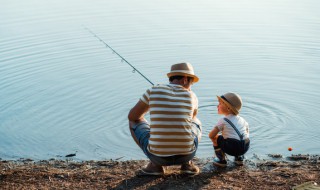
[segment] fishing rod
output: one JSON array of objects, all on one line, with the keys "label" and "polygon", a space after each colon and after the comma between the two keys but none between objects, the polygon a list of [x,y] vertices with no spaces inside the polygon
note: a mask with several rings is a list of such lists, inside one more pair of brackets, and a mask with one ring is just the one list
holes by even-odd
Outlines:
[{"label": "fishing rod", "polygon": [[114,53],[120,57],[121,58],[121,62],[125,61],[123,62],[125,62],[134,69],[133,72],[137,71],[140,75],[144,78],[152,85],[154,85],[151,81],[136,68],[131,64],[123,57],[117,52],[109,45],[103,40],[92,31],[89,28],[85,27],[83,27],[87,30],[95,37],[101,42],[106,45],[106,47],[110,48],[113,52]]}]

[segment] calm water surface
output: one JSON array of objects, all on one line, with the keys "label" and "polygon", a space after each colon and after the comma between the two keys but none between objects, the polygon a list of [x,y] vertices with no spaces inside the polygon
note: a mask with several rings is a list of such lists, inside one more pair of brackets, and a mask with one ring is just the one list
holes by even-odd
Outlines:
[{"label": "calm water surface", "polygon": [[[77,160],[118,158],[127,159],[142,159],[146,158],[133,141],[128,130],[127,113],[145,91],[151,85],[108,49],[83,27],[85,26],[91,29],[149,78],[154,83],[167,83],[166,74],[174,62],[187,61],[192,63],[201,81],[192,87],[199,99],[200,106],[199,117],[203,124],[203,136],[197,156],[203,158],[213,156],[212,143],[207,136],[209,132],[220,117],[216,108],[217,103],[216,96],[229,91],[237,92],[242,96],[244,105],[240,113],[250,123],[252,144],[247,156],[277,153],[285,155],[303,153],[319,154],[320,92],[319,84],[320,78],[320,2],[316,0],[284,0],[280,1],[230,0],[223,1],[215,0],[130,0],[63,0],[49,1],[33,0],[22,1],[14,0],[0,0],[0,158],[5,159],[27,158],[40,159],[54,158],[77,152]],[[293,152],[286,151],[289,146],[293,147]]]}]

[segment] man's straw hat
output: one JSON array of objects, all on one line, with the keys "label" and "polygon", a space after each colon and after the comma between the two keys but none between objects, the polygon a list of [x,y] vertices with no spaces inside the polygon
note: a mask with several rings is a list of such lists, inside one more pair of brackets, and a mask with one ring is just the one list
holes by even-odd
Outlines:
[{"label": "man's straw hat", "polygon": [[166,75],[170,78],[172,76],[186,76],[191,77],[195,80],[193,80],[194,83],[199,81],[199,78],[194,74],[194,70],[192,65],[190,63],[186,62],[182,63],[175,64],[171,66],[171,71]]},{"label": "man's straw hat", "polygon": [[242,106],[242,101],[241,97],[237,94],[235,93],[229,92],[225,94],[220,96],[217,96],[218,100],[220,100],[227,105],[228,108],[232,110],[232,112],[236,115],[238,115],[240,110]]}]

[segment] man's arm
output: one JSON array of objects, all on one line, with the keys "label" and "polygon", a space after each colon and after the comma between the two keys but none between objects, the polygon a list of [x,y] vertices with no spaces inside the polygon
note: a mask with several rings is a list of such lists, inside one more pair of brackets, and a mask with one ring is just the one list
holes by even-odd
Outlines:
[{"label": "man's arm", "polygon": [[144,115],[148,112],[149,108],[149,106],[145,103],[143,101],[139,100],[137,104],[131,109],[128,115],[129,122],[130,121],[136,122],[145,121]]},{"label": "man's arm", "polygon": [[199,125],[202,125],[201,122],[197,117],[198,110],[196,110],[198,109],[194,110],[193,114],[193,118],[192,118],[194,122],[195,122]]},{"label": "man's arm", "polygon": [[144,115],[148,112],[149,108],[149,106],[145,103],[143,101],[139,100],[137,104],[131,109],[128,115],[129,123],[129,128],[132,136],[137,145],[141,147],[141,146],[139,143],[139,138],[138,140],[134,132],[134,129],[133,129],[137,124],[138,123],[142,121],[146,121],[144,117]]},{"label": "man's arm", "polygon": [[196,118],[198,111],[198,109],[195,109],[193,112],[193,119]]}]

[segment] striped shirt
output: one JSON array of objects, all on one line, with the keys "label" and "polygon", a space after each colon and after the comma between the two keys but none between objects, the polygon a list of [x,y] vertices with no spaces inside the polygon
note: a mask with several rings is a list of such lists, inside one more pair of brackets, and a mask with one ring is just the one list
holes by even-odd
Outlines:
[{"label": "striped shirt", "polygon": [[171,84],[166,85],[157,85],[146,91],[140,99],[150,107],[150,128],[149,151],[153,154],[159,156],[168,156],[189,154],[194,151],[194,137],[192,134],[191,123],[193,114],[195,109],[198,109],[198,100],[195,94],[179,85]]}]

